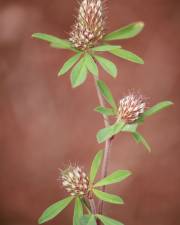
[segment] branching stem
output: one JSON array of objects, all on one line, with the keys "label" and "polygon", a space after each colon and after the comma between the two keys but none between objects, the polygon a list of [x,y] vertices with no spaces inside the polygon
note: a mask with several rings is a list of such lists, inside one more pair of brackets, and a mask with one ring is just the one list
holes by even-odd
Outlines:
[{"label": "branching stem", "polygon": [[[101,179],[102,179],[107,176],[108,170],[108,163],[109,159],[110,151],[112,144],[113,137],[109,139],[105,142],[105,144],[104,155],[102,165],[101,175]],[[100,104],[103,107],[105,107],[105,103],[103,97],[99,88],[97,84],[98,78],[95,78],[95,84],[98,97]],[[103,201],[100,200],[98,204],[98,213],[101,214],[102,214],[103,210]],[[108,116],[104,115],[103,114],[105,127],[108,127],[109,125],[109,121]],[[107,186],[103,186],[102,189],[102,191],[105,191],[106,187]],[[99,220],[98,223],[99,224],[100,224]]]}]

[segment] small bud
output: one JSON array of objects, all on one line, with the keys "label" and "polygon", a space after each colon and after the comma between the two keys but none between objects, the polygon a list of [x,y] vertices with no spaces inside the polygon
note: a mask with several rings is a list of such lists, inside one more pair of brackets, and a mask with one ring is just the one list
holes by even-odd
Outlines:
[{"label": "small bud", "polygon": [[120,100],[118,114],[119,112],[118,119],[119,120],[123,120],[124,122],[129,124],[132,123],[137,120],[142,113],[144,113],[144,112],[146,105],[145,99],[142,95],[138,94],[130,93],[130,94],[124,97]]},{"label": "small bud", "polygon": [[61,171],[61,178],[62,184],[63,186],[70,195],[75,196],[84,195],[88,195],[89,191],[89,180],[85,172],[83,172],[81,168],[72,166],[69,166],[69,168],[65,170]]},{"label": "small bud", "polygon": [[69,40],[72,42],[73,46],[81,50],[85,50],[94,46],[102,39],[105,34],[105,20],[103,6],[103,0],[82,0],[78,13],[75,24],[73,25]]}]

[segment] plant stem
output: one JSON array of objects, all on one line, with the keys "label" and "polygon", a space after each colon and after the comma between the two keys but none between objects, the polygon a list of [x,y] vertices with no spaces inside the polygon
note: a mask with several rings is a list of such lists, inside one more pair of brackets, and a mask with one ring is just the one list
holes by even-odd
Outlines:
[{"label": "plant stem", "polygon": [[[103,107],[105,107],[105,103],[103,97],[99,88],[97,84],[98,78],[95,78],[95,85],[97,93],[97,94],[99,101],[100,105]],[[107,116],[103,114],[104,119],[104,123],[106,127],[109,126],[109,121],[108,116]]]},{"label": "plant stem", "polygon": [[92,213],[95,215],[97,212],[96,213],[96,208],[95,204],[94,199],[89,199],[89,203],[91,208]]},{"label": "plant stem", "polygon": [[[102,179],[107,176],[108,170],[109,159],[110,155],[110,151],[112,144],[112,142],[113,138],[111,138],[107,140],[105,144],[104,155],[103,161],[102,164],[101,175],[101,179]],[[101,215],[103,211],[103,209],[104,202],[103,201],[99,201],[98,207],[98,211]],[[102,189],[103,193],[105,191],[106,187],[107,186],[103,186]]]},{"label": "plant stem", "polygon": [[[113,136],[112,138],[108,139],[105,143],[104,155],[102,164],[101,175],[101,179],[102,179],[107,176],[108,170],[108,164],[110,152],[110,149],[112,145]],[[100,104],[103,107],[105,107],[105,105],[103,97],[99,88],[97,84],[98,78],[95,78],[95,84],[98,97]],[[101,214],[102,214],[103,210],[103,201],[100,200],[98,206],[98,213]],[[107,116],[103,114],[105,127],[108,127],[109,125],[109,120]],[[105,191],[106,187],[107,186],[103,186],[102,189],[102,191]],[[100,222],[97,223],[100,224]]]}]

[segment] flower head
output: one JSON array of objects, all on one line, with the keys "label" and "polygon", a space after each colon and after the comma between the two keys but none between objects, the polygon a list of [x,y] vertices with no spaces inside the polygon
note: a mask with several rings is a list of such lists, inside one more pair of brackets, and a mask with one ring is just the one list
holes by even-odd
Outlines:
[{"label": "flower head", "polygon": [[84,50],[92,47],[96,45],[103,37],[105,33],[105,22],[103,6],[103,0],[82,0],[78,13],[75,24],[73,25],[69,40],[72,42],[73,46],[81,50]]},{"label": "flower head", "polygon": [[72,166],[69,166],[69,168],[65,170],[61,171],[61,176],[62,184],[63,186],[70,195],[75,196],[87,195],[89,191],[89,180],[85,172],[83,172],[81,168]]},{"label": "flower head", "polygon": [[122,119],[125,122],[130,124],[131,123],[132,123],[139,118],[140,114],[144,113],[144,112],[146,105],[145,99],[142,95],[138,94],[130,93],[130,94],[124,97],[120,100],[119,107],[119,111],[118,109],[119,114],[118,119]]}]

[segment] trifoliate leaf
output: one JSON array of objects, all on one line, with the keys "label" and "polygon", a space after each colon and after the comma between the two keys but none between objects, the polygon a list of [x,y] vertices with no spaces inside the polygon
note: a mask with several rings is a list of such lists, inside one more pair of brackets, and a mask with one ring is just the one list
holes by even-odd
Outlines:
[{"label": "trifoliate leaf", "polygon": [[104,81],[100,80],[99,81],[98,79],[97,84],[102,94],[108,103],[112,106],[115,111],[117,111],[117,106],[115,101],[110,90],[107,85],[106,85]]},{"label": "trifoliate leaf", "polygon": [[103,150],[100,150],[95,156],[92,163],[90,171],[90,182],[93,183],[98,171],[100,167],[103,156]]},{"label": "trifoliate leaf", "polygon": [[148,109],[148,110],[143,113],[143,116],[148,117],[153,115],[168,107],[169,107],[174,104],[172,103],[174,102],[168,101],[165,101],[161,102]]},{"label": "trifoliate leaf", "polygon": [[120,196],[115,195],[100,191],[101,190],[93,189],[93,193],[97,196],[96,197],[103,201],[114,204],[122,204],[124,203],[122,199],[123,198],[118,197]]},{"label": "trifoliate leaf", "polygon": [[77,87],[83,83],[84,83],[85,79],[86,81],[87,75],[87,69],[86,67],[85,58],[82,58],[74,67],[72,70],[71,77],[71,83],[73,88]]},{"label": "trifoliate leaf", "polygon": [[95,76],[98,77],[98,68],[94,60],[90,54],[86,54],[85,57],[86,64],[87,68],[90,72],[91,73]]},{"label": "trifoliate leaf", "polygon": [[142,143],[149,152],[151,152],[151,147],[150,146],[145,139],[140,133],[136,131],[137,132],[132,133],[133,136],[137,143]]},{"label": "trifoliate leaf", "polygon": [[81,55],[81,53],[79,53],[75,55],[68,59],[60,70],[58,74],[58,76],[64,75],[65,73],[69,71],[72,67],[79,59]]},{"label": "trifoliate leaf", "polygon": [[96,217],[105,225],[124,225],[122,223],[118,221],[108,217],[102,215],[96,214]]},{"label": "trifoliate leaf", "polygon": [[111,33],[106,35],[104,38],[104,40],[110,41],[114,40],[118,40],[131,38],[134,37],[139,34],[142,30],[144,26],[144,23],[142,22],[135,22],[137,23],[133,23],[119,29]]},{"label": "trifoliate leaf", "polygon": [[113,77],[115,78],[117,75],[117,68],[115,64],[111,61],[107,59],[100,56],[94,55],[95,58],[99,63],[105,71]]},{"label": "trifoliate leaf", "polygon": [[116,115],[116,114],[113,109],[109,108],[101,107],[103,106],[99,106],[95,108],[95,111],[107,116],[112,116]]},{"label": "trifoliate leaf", "polygon": [[80,219],[83,215],[83,208],[80,198],[77,197],[75,201],[74,213],[73,220],[73,225],[82,225],[80,223]]},{"label": "trifoliate leaf", "polygon": [[41,40],[46,41],[52,44],[53,43],[58,45],[60,47],[58,48],[67,49],[71,49],[71,43],[67,40],[66,40],[56,37],[55,36],[43,33],[35,33],[31,36],[34,38],[40,39]]},{"label": "trifoliate leaf", "polygon": [[132,174],[131,173],[131,172],[127,170],[118,170],[114,172],[110,175],[104,178],[95,184],[94,187],[98,187],[107,185],[120,182],[125,179]]},{"label": "trifoliate leaf", "polygon": [[92,48],[93,51],[100,51],[104,52],[105,51],[109,51],[121,48],[121,46],[109,45],[103,45],[96,47]]},{"label": "trifoliate leaf", "polygon": [[52,219],[60,213],[62,212],[62,210],[66,208],[70,203],[73,199],[75,197],[69,196],[71,197],[68,197],[62,200],[55,203],[47,208],[43,213],[39,219],[38,222],[40,224],[44,223]]},{"label": "trifoliate leaf", "polygon": [[110,53],[123,59],[136,63],[140,64],[144,64],[144,61],[138,56],[131,52],[124,49],[116,49],[108,52],[110,52]]}]

